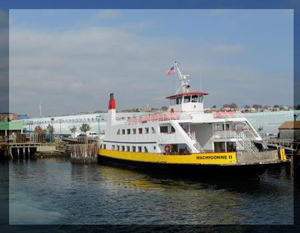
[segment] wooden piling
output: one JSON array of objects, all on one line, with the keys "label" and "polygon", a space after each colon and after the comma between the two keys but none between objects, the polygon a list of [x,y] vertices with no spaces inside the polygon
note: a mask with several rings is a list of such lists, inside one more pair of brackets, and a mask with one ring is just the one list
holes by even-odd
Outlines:
[{"label": "wooden piling", "polygon": [[71,146],[71,163],[84,164],[97,163],[97,144],[95,143],[91,143],[93,144],[75,144]]}]

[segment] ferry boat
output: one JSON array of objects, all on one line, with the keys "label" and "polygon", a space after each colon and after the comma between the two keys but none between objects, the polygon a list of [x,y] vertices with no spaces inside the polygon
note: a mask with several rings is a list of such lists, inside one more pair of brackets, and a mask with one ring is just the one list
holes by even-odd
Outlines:
[{"label": "ferry boat", "polygon": [[165,98],[170,99],[170,105],[167,112],[158,113],[125,119],[120,121],[116,121],[116,103],[113,92],[110,96],[106,128],[104,137],[100,141],[98,152],[98,158],[100,162],[128,165],[132,167],[141,168],[147,167],[153,169],[181,174],[192,174],[198,177],[208,177],[213,176],[258,179],[262,176],[267,167],[274,166],[288,161],[284,149],[270,150],[263,144],[262,139],[247,119],[239,112],[204,112],[204,99],[209,93],[190,91],[190,81],[186,78],[190,75],[182,75],[177,62],[170,71],[177,74],[181,84],[176,93]]}]

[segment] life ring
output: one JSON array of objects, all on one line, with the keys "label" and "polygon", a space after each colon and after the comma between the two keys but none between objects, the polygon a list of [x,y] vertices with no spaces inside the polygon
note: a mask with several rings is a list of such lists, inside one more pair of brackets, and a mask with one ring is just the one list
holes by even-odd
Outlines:
[{"label": "life ring", "polygon": [[165,146],[165,152],[168,153],[170,152],[171,146],[171,144],[170,146],[169,144]]}]

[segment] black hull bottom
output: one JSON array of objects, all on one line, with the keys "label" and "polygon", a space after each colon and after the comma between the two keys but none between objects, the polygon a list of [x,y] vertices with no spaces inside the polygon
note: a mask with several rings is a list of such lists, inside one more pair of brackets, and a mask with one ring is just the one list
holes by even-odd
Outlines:
[{"label": "black hull bottom", "polygon": [[277,167],[282,165],[282,163],[276,164],[265,164],[243,165],[228,166],[212,165],[206,165],[184,164],[173,164],[153,163],[134,161],[124,160],[107,157],[98,155],[98,162],[101,164],[107,164],[111,165],[124,167],[136,170],[145,171],[154,171],[160,173],[165,173],[174,175],[190,177],[202,179],[203,178],[212,178],[225,179],[230,178],[237,179],[260,180],[263,175],[268,167]]}]

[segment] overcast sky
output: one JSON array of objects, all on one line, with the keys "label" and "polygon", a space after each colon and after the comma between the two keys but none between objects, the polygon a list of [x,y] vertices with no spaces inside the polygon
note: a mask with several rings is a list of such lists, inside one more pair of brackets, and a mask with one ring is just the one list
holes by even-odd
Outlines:
[{"label": "overcast sky", "polygon": [[190,75],[192,90],[197,91],[201,90],[209,93],[205,100],[205,107],[221,106],[225,103],[236,102],[239,106],[256,103],[266,105],[282,104],[293,105],[293,10],[287,10],[10,10],[10,112],[39,116],[39,103],[41,102],[44,116],[70,114],[81,111],[93,112],[100,109],[107,110],[109,92],[115,92],[118,110],[136,107],[145,107],[147,103],[151,107],[160,107],[169,103],[164,97],[173,94],[178,83],[175,75],[165,77],[165,73],[175,62],[179,60],[182,73]]}]

